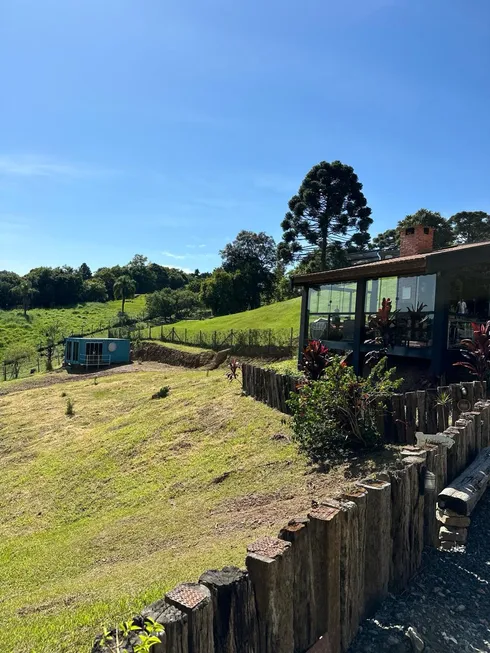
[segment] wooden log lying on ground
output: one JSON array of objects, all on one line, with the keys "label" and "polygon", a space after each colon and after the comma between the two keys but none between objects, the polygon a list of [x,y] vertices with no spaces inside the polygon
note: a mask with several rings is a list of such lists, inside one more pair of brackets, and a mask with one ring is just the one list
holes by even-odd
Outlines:
[{"label": "wooden log lying on ground", "polygon": [[460,515],[469,516],[484,492],[490,479],[490,448],[484,448],[475,460],[467,469],[439,494],[438,499],[438,505],[441,510],[448,509]]},{"label": "wooden log lying on ground", "polygon": [[258,650],[262,653],[291,653],[294,648],[293,617],[293,557],[290,543],[277,538],[263,537],[247,547],[248,554],[246,560],[246,564],[255,591],[259,630],[259,643]]},{"label": "wooden log lying on ground", "polygon": [[258,627],[253,588],[248,573],[235,567],[225,567],[221,570],[209,570],[201,576],[199,582],[205,585],[210,590],[213,603],[214,621],[214,637],[215,651],[221,653],[254,653],[258,648]]}]

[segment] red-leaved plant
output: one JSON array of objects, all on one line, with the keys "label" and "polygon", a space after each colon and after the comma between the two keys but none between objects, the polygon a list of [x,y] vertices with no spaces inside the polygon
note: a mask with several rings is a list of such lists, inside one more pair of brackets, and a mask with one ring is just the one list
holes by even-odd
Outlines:
[{"label": "red-leaved plant", "polygon": [[472,323],[473,333],[473,340],[469,339],[463,339],[460,343],[461,353],[464,360],[456,362],[452,365],[463,367],[469,370],[470,374],[474,375],[481,381],[489,380],[490,374],[490,321],[485,324]]},{"label": "red-leaved plant", "polygon": [[398,309],[392,312],[392,302],[390,298],[383,298],[381,307],[378,310],[376,314],[370,316],[370,319],[368,325],[369,329],[374,332],[375,336],[374,340],[369,340],[365,342],[368,344],[373,344],[382,345],[387,348],[391,343],[396,323],[396,315],[400,312]]},{"label": "red-leaved plant", "polygon": [[306,378],[313,381],[319,380],[324,374],[326,369],[329,364],[329,351],[327,347],[322,344],[319,340],[310,340],[303,350],[302,354],[302,358],[300,366],[304,373]]},{"label": "red-leaved plant", "polygon": [[241,368],[241,364],[240,363],[237,359],[233,358],[229,361],[228,366],[228,371],[226,375],[228,380],[231,381],[238,379],[238,373]]}]

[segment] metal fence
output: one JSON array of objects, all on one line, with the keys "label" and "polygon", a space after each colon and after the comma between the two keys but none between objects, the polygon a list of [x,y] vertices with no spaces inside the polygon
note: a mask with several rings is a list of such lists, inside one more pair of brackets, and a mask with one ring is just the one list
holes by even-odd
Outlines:
[{"label": "metal fence", "polygon": [[299,335],[294,328],[266,329],[244,329],[216,330],[212,331],[181,328],[137,324],[129,327],[114,328],[109,330],[109,337],[122,337],[143,340],[153,340],[157,339],[163,342],[180,344],[214,350],[231,349],[238,351],[245,348],[259,348],[265,352],[280,349],[286,350],[292,354],[296,352],[299,340]]}]

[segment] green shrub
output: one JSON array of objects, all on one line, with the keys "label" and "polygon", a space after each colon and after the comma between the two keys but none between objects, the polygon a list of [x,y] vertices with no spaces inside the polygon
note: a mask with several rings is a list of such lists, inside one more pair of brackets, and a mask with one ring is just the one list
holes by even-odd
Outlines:
[{"label": "green shrub", "polygon": [[293,415],[292,425],[295,441],[313,463],[326,463],[345,454],[348,449],[376,447],[382,445],[382,438],[377,426],[376,417],[379,411],[385,407],[387,396],[395,391],[402,381],[393,379],[394,370],[387,370],[385,357],[374,367],[367,378],[357,377],[352,367],[348,366],[340,356],[331,356],[323,377],[319,380],[307,381],[298,388],[298,392],[293,394],[288,403]]},{"label": "green shrub", "polygon": [[170,388],[169,386],[164,386],[160,388],[160,390],[152,395],[152,399],[166,398],[169,394]]},{"label": "green shrub", "polygon": [[67,401],[65,414],[70,417],[74,415],[74,401],[73,403],[72,399],[68,398]]},{"label": "green shrub", "polygon": [[[164,626],[150,618],[146,619],[142,625],[140,617],[133,620],[119,624],[117,628],[111,631],[105,630],[103,635],[97,641],[94,650],[99,651],[103,650],[109,653],[125,653],[131,648],[136,653],[150,653],[156,645],[161,643],[160,635],[164,632]],[[135,643],[133,635],[138,638]]]}]

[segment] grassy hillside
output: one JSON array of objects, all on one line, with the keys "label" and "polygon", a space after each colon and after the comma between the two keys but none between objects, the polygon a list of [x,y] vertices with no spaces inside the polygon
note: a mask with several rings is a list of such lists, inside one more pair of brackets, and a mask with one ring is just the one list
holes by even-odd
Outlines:
[{"label": "grassy hillside", "polygon": [[[0,311],[0,361],[3,360],[3,353],[11,343],[21,342],[37,347],[42,340],[47,327],[53,323],[57,323],[62,334],[67,335],[82,329],[86,332],[107,324],[116,317],[121,307],[121,301],[111,301],[106,303],[87,303],[72,307],[52,309],[34,309],[28,312],[28,319],[24,319],[22,310]],[[127,300],[126,305],[126,313],[136,316],[145,312],[145,296],[141,295],[133,300]]]},{"label": "grassy hillside", "polygon": [[[48,653],[87,652],[95,634],[118,619],[127,618],[180,581],[196,580],[204,569],[243,563],[246,544],[265,533],[274,534],[291,516],[308,508],[312,500],[343,483],[344,466],[322,475],[305,474],[307,467],[287,438],[272,438],[275,433],[289,434],[281,414],[241,394],[241,384],[227,382],[221,369],[213,372],[183,370],[148,364],[153,369],[135,366],[136,373],[120,373],[100,377],[96,386],[92,378],[14,392],[1,397],[0,452],[0,591],[2,597],[0,651]],[[172,388],[167,399],[151,400],[149,396],[164,384]],[[65,416],[67,396],[74,401],[75,417]]]},{"label": "grassy hillside", "polygon": [[244,329],[289,329],[293,327],[295,331],[299,331],[300,298],[295,298],[290,300],[267,305],[257,309],[229,315],[203,320],[185,320],[172,325],[177,329],[187,328],[189,332],[202,330],[203,331],[224,331]]}]

